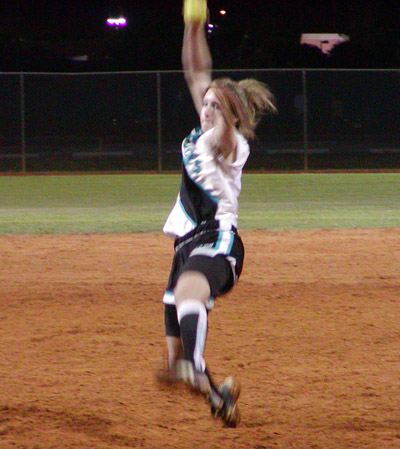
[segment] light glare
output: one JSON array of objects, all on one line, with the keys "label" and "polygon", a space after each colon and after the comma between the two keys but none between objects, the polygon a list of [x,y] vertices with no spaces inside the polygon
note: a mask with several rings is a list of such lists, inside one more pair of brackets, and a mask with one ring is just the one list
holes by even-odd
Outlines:
[{"label": "light glare", "polygon": [[110,26],[118,27],[121,26],[126,26],[127,22],[127,21],[125,18],[121,17],[119,18],[108,18],[107,20],[107,24]]}]

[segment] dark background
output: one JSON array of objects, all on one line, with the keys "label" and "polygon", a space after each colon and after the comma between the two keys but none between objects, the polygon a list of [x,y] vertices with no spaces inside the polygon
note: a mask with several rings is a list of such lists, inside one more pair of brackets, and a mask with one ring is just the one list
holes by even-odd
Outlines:
[{"label": "dark background", "polygon": [[[79,0],[17,0],[7,1],[1,0],[0,5],[0,71],[98,71],[177,70],[181,69],[180,50],[183,27],[181,11],[182,0]],[[326,0],[215,0],[209,2],[211,22],[217,26],[209,39],[214,59],[214,67],[223,69],[256,68],[398,68],[400,64],[400,2],[396,0]],[[317,48],[299,44],[301,33],[342,33],[350,36],[350,41],[335,47],[330,56],[325,55]],[[106,19],[113,14],[122,14],[128,19],[128,26],[117,30],[106,27]],[[228,13],[223,17],[217,12],[223,7]],[[85,56],[83,61],[72,60],[74,56]]]}]

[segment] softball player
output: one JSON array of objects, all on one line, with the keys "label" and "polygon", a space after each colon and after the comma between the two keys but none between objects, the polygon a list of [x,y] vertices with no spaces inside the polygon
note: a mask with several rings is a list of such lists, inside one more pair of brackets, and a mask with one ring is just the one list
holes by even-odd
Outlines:
[{"label": "softball player", "polygon": [[207,6],[206,0],[185,0],[184,5],[184,15],[185,27],[183,40],[182,59],[186,81],[200,119],[200,126],[194,129],[182,142],[182,182],[176,202],[163,228],[164,232],[175,240],[175,254],[167,287],[164,297],[166,334],[170,379],[183,381],[191,387],[205,395],[210,404],[213,415],[221,417],[227,426],[235,427],[241,418],[236,403],[240,390],[239,384],[229,377],[217,388],[212,381],[203,358],[207,332],[207,318],[217,296],[227,293],[237,282],[242,270],[244,255],[244,247],[237,231],[238,211],[238,198],[241,188],[241,174],[249,154],[248,139],[252,138],[259,118],[266,111],[275,112],[274,99],[267,86],[253,79],[234,82],[230,78],[211,80],[212,61],[207,43],[205,29]]}]

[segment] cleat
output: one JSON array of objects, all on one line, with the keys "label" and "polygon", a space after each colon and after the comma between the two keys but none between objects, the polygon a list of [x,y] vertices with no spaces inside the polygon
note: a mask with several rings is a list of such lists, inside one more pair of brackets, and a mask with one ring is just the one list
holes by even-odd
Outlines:
[{"label": "cleat", "polygon": [[176,364],[174,368],[176,378],[182,381],[192,389],[193,391],[201,393],[208,398],[211,393],[211,386],[210,381],[206,373],[202,372],[196,370],[192,362],[185,360],[179,360]]},{"label": "cleat", "polygon": [[210,381],[206,373],[197,371],[191,362],[186,360],[180,359],[171,367],[163,367],[155,372],[155,379],[158,384],[170,387],[182,382],[188,386],[193,391],[203,394],[208,399],[211,394],[211,386]]},{"label": "cleat", "polygon": [[219,385],[218,392],[222,399],[222,403],[220,407],[211,404],[211,413],[214,418],[220,417],[224,422],[226,426],[232,428],[236,427],[239,423],[241,418],[237,403],[240,393],[240,384],[232,377],[227,377],[223,383]]}]

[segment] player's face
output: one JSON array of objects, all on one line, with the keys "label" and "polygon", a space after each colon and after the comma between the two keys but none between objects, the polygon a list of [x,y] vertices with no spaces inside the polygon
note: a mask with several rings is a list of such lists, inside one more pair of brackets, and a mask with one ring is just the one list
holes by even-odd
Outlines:
[{"label": "player's face", "polygon": [[205,95],[203,101],[203,103],[200,115],[200,119],[202,131],[205,132],[215,127],[217,123],[217,119],[222,117],[222,114],[220,104],[213,90],[214,89],[209,89]]}]

